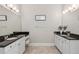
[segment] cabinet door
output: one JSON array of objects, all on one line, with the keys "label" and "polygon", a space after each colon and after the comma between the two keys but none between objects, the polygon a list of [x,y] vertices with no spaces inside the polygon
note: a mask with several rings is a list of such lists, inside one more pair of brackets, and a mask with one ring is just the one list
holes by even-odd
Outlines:
[{"label": "cabinet door", "polygon": [[63,39],[61,37],[59,44],[60,43],[59,45],[61,46],[59,48],[62,53],[63,49]]},{"label": "cabinet door", "polygon": [[18,54],[18,51],[17,42],[15,42],[11,44],[4,48],[5,52],[4,50],[5,54]]},{"label": "cabinet door", "polygon": [[58,43],[57,41],[58,45],[58,49],[62,52],[62,37],[58,36]]},{"label": "cabinet door", "polygon": [[58,35],[55,35],[55,44],[58,49],[60,48],[60,42],[59,44],[60,40],[60,39]]},{"label": "cabinet door", "polygon": [[73,54],[79,54],[79,40],[71,40],[70,43],[70,53]]},{"label": "cabinet door", "polygon": [[61,39],[63,39],[63,43],[61,44],[63,44],[63,48],[62,53],[67,54],[69,54],[70,49],[69,45],[70,46],[69,42],[70,41],[64,38]]},{"label": "cabinet door", "polygon": [[70,54],[70,40],[67,40],[66,38],[66,51],[65,49],[66,53],[65,51],[66,54]]},{"label": "cabinet door", "polygon": [[57,42],[58,40],[56,39],[58,39],[56,34],[55,37],[55,45],[58,46]]},{"label": "cabinet door", "polygon": [[65,39],[66,38],[61,37],[60,44],[60,51],[65,54],[69,53],[70,49],[69,45],[70,46],[69,44],[69,40]]},{"label": "cabinet door", "polygon": [[20,39],[18,45],[19,53],[22,54],[25,50],[25,37],[24,37]]},{"label": "cabinet door", "polygon": [[66,39],[62,38],[63,42],[62,43],[62,53],[64,53],[65,55],[66,51]]}]

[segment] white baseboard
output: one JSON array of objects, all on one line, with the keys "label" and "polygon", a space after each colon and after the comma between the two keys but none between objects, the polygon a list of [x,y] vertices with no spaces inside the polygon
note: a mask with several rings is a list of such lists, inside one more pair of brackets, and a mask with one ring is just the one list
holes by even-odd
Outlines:
[{"label": "white baseboard", "polygon": [[55,46],[55,44],[53,43],[30,43],[29,46]]}]

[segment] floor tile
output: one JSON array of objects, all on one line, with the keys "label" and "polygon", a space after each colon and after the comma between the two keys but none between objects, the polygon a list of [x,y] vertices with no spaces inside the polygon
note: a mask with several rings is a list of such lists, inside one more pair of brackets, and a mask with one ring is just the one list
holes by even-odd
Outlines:
[{"label": "floor tile", "polygon": [[43,46],[31,46],[27,48],[26,49],[25,54],[60,54],[60,53],[56,47]]}]

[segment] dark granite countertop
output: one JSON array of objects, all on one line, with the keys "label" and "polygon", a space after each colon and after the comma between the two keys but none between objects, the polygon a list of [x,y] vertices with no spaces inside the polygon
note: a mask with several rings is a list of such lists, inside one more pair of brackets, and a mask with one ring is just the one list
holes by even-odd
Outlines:
[{"label": "dark granite countertop", "polygon": [[0,49],[2,46],[2,48],[7,46],[17,40],[15,39],[13,40],[6,40],[2,42],[0,42]]},{"label": "dark granite countertop", "polygon": [[[15,32],[15,34],[11,34],[10,33],[9,38],[13,37],[17,37],[17,39],[9,40],[7,40],[7,39],[2,42],[0,42],[0,47],[3,47],[1,48],[5,47],[14,42],[17,40],[18,40],[24,36],[30,35],[29,34],[29,32]],[[17,35],[17,33],[18,33],[18,34]],[[21,34],[20,35],[20,33],[21,33]]]},{"label": "dark granite countertop", "polygon": [[67,36],[67,33],[64,32],[62,36],[60,33],[61,32],[56,32],[58,31],[54,32],[55,34],[60,36],[69,40],[79,40],[79,35],[78,34],[70,33],[70,36]]}]

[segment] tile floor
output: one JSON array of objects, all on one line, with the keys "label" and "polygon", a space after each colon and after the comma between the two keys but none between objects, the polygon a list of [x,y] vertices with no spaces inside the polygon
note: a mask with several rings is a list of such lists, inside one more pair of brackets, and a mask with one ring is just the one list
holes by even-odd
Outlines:
[{"label": "tile floor", "polygon": [[60,53],[56,47],[52,47],[44,46],[28,46],[30,47],[26,48],[26,50],[24,54],[60,54]]}]

